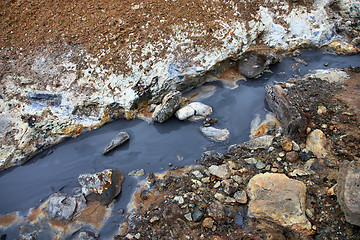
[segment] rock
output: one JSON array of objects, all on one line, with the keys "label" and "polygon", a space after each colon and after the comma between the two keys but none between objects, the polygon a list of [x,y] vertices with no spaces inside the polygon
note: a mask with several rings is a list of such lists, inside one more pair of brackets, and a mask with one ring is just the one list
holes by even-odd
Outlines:
[{"label": "rock", "polygon": [[187,120],[185,119],[194,120],[200,120],[205,119],[205,117],[209,115],[213,112],[211,107],[204,104],[200,102],[193,102],[188,105],[178,110],[175,114],[176,117],[180,120]]},{"label": "rock", "polygon": [[198,222],[201,221],[204,215],[204,213],[198,209],[196,208],[191,214],[191,216],[194,222]]},{"label": "rock", "polygon": [[293,146],[292,144],[292,146],[293,150],[298,152],[299,150],[300,152],[300,146],[294,141],[292,141]]},{"label": "rock", "polygon": [[227,179],[222,181],[222,188],[224,192],[228,195],[232,195],[237,189],[238,188],[238,184],[231,179]]},{"label": "rock", "polygon": [[319,158],[323,158],[327,156],[326,147],[327,142],[325,134],[321,131],[321,130],[317,129],[313,131],[307,136],[306,143],[306,149],[310,150],[311,151]]},{"label": "rock", "polygon": [[224,155],[215,151],[205,151],[201,156],[201,164],[207,166],[207,167],[213,165],[218,165],[221,161],[223,159]]},{"label": "rock", "polygon": [[235,193],[234,192],[234,197],[237,202],[242,204],[246,204],[247,202],[247,195],[245,191],[241,190],[242,191],[239,191]]},{"label": "rock", "polygon": [[131,171],[127,174],[130,176],[141,176],[145,175],[145,173],[144,169],[136,169]]},{"label": "rock", "polygon": [[224,194],[220,193],[215,193],[214,198],[220,201],[220,202],[224,202],[226,199],[227,198]]},{"label": "rock", "polygon": [[299,158],[299,156],[297,152],[293,151],[289,152],[287,152],[285,156],[287,162],[293,163],[297,162],[297,161]]},{"label": "rock", "polygon": [[207,138],[212,141],[219,142],[224,141],[230,137],[230,133],[228,129],[219,129],[212,127],[200,127],[200,132]]},{"label": "rock", "polygon": [[265,168],[267,166],[261,161],[257,161],[256,165],[255,166],[256,168],[260,170]]},{"label": "rock", "polygon": [[[318,69],[306,75],[306,78],[310,80],[313,79],[321,79],[328,82],[333,83],[343,83],[349,79],[350,78],[349,74],[344,71],[337,69]],[[320,114],[324,113],[322,110],[321,113],[317,112]]]},{"label": "rock", "polygon": [[249,216],[252,218],[262,218],[273,221],[283,226],[292,228],[293,230],[302,231],[306,234],[310,234],[311,228],[311,224],[306,217],[305,212],[306,186],[302,182],[288,178],[285,174],[266,173],[255,175],[249,182],[247,188],[248,195],[250,199],[248,210]]},{"label": "rock", "polygon": [[122,185],[124,178],[120,171],[113,169],[107,169],[101,172],[93,174],[83,174],[79,175],[78,179],[79,183],[82,187],[82,192],[85,196],[88,201],[98,201],[105,205],[110,203],[121,191]]},{"label": "rock", "polygon": [[317,112],[319,115],[325,114],[327,111],[326,107],[324,106],[319,106]]},{"label": "rock", "polygon": [[226,164],[222,164],[224,165],[216,166],[218,165],[213,165],[208,168],[210,169],[208,169],[211,174],[216,176],[222,179],[227,179],[230,175],[230,173],[229,172]]},{"label": "rock", "polygon": [[169,118],[177,111],[180,106],[182,99],[181,92],[177,91],[172,91],[166,95],[163,99],[161,104],[156,107],[153,113],[152,118],[154,121],[157,121],[161,123],[165,121]]},{"label": "rock", "polygon": [[346,160],[341,163],[338,176],[338,185],[337,198],[343,212],[344,212],[346,221],[354,225],[360,226],[360,169],[359,164],[354,161],[350,162]]},{"label": "rock", "polygon": [[185,219],[189,220],[187,221],[192,221],[193,219],[192,218],[192,214],[190,213],[188,213],[184,215]]},{"label": "rock", "polygon": [[161,219],[157,216],[155,216],[150,219],[150,223],[153,223],[158,221]]},{"label": "rock", "polygon": [[313,152],[312,152],[307,149],[303,149],[299,154],[299,156],[302,161],[306,161],[310,159],[313,155]]},{"label": "rock", "polygon": [[257,159],[253,158],[248,158],[244,159],[244,161],[251,165],[253,165],[257,163]]},{"label": "rock", "polygon": [[67,221],[71,220],[76,208],[76,198],[63,193],[54,193],[56,194],[52,194],[49,198],[49,202],[47,210],[49,217],[54,219],[57,218],[63,220],[67,220]]},{"label": "rock", "polygon": [[208,217],[209,218],[205,218],[202,224],[203,227],[205,228],[209,228],[211,229],[213,227],[214,221],[212,218]]},{"label": "rock", "polygon": [[265,135],[254,139],[252,139],[240,145],[242,147],[250,150],[263,149],[267,148],[268,147],[271,145],[274,138],[274,136],[269,135]]},{"label": "rock", "polygon": [[200,171],[196,170],[191,173],[197,178],[203,178],[204,176]]},{"label": "rock", "polygon": [[120,132],[116,137],[112,139],[110,143],[106,146],[103,153],[104,155],[108,153],[116,148],[120,146],[124,143],[130,139],[129,134],[125,132]]},{"label": "rock", "polygon": [[286,139],[285,140],[281,142],[282,149],[287,152],[291,151],[293,147],[293,143],[292,143],[291,139],[288,138]]},{"label": "rock", "polygon": [[207,208],[207,214],[211,217],[216,221],[223,221],[226,217],[226,213],[225,208],[221,203],[217,202],[212,202]]},{"label": "rock", "polygon": [[279,57],[273,52],[269,50],[269,51],[264,52],[254,51],[249,51],[244,53],[241,57],[238,62],[238,71],[243,75],[248,78],[254,78],[259,75],[271,64],[275,63],[279,61]]},{"label": "rock", "polygon": [[265,85],[266,91],[266,101],[271,110],[273,111],[277,118],[282,124],[284,129],[284,133],[289,137],[294,138],[298,135],[303,132],[306,127],[306,119],[300,113],[291,103],[288,99],[284,90],[281,86],[277,85]]}]

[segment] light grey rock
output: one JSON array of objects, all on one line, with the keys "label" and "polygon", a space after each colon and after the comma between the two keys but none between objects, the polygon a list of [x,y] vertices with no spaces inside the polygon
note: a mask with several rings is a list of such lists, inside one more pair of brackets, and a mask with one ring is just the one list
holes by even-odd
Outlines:
[{"label": "light grey rock", "polygon": [[187,120],[185,119],[194,120],[200,120],[205,119],[205,117],[209,115],[213,112],[211,107],[204,104],[200,102],[194,102],[180,109],[175,113],[176,117],[180,120]]},{"label": "light grey rock", "polygon": [[229,172],[226,164],[224,164],[219,166],[213,165],[208,168],[210,169],[208,169],[211,174],[223,179],[227,179],[230,175],[230,173]]},{"label": "light grey rock", "polygon": [[359,165],[357,165],[355,161],[350,162],[346,160],[341,163],[338,176],[338,186],[337,197],[341,207],[342,211],[344,212],[346,221],[354,225],[360,226],[360,169]]},{"label": "light grey rock", "polygon": [[238,191],[234,193],[234,198],[238,203],[245,204],[247,203],[247,195],[245,191],[241,190],[242,191]]},{"label": "light grey rock", "polygon": [[49,198],[49,202],[47,211],[49,215],[49,217],[54,219],[56,218],[69,221],[70,220],[71,220],[76,208],[77,203],[75,197],[73,197],[63,193],[54,193],[56,194],[52,194]]},{"label": "light grey rock", "polygon": [[78,179],[79,183],[82,187],[82,192],[87,200],[88,201],[99,201],[104,205],[108,204],[121,192],[123,180],[124,180],[123,176],[119,170],[113,169],[107,169],[101,172],[93,174],[83,174],[79,175]]},{"label": "light grey rock", "polygon": [[257,163],[257,159],[253,158],[248,158],[244,159],[244,161],[251,165],[253,165]]},{"label": "light grey rock", "polygon": [[263,149],[264,149],[270,146],[271,145],[274,138],[274,136],[269,135],[265,135],[254,139],[252,139],[242,144],[239,145],[242,147],[250,150]]},{"label": "light grey rock", "polygon": [[161,123],[165,121],[173,115],[178,109],[179,108],[182,101],[182,97],[181,92],[177,91],[172,91],[166,95],[163,99],[161,104],[156,107],[152,116],[154,116],[152,118],[153,120]]},{"label": "light grey rock", "polygon": [[103,153],[104,155],[108,153],[118,147],[125,143],[125,142],[129,140],[129,134],[125,132],[120,132],[116,137],[112,139],[110,143],[106,146]]},{"label": "light grey rock", "polygon": [[200,127],[200,131],[202,134],[204,136],[210,140],[213,141],[217,142],[221,142],[224,141],[230,137],[230,133],[228,129],[219,129],[212,127]]},{"label": "light grey rock", "polygon": [[257,161],[256,165],[255,166],[256,168],[260,170],[265,168],[267,166],[261,161]]},{"label": "light grey rock", "polygon": [[145,173],[144,169],[136,169],[131,171],[127,174],[130,176],[141,176],[145,175]]}]

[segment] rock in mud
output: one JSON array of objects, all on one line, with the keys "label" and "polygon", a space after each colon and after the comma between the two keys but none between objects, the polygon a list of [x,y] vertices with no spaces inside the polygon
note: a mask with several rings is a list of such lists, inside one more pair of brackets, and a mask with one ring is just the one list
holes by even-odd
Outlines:
[{"label": "rock in mud", "polygon": [[113,169],[107,169],[101,172],[93,174],[81,174],[78,178],[79,183],[82,187],[82,192],[85,196],[88,201],[99,201],[104,205],[108,204],[121,192],[123,180],[124,180],[123,176],[119,170]]},{"label": "rock in mud", "polygon": [[213,165],[208,168],[210,169],[208,169],[211,174],[223,179],[227,179],[230,175],[230,173],[229,172],[226,164],[224,164],[219,166]]},{"label": "rock in mud", "polygon": [[339,171],[338,180],[338,186],[337,197],[341,207],[342,211],[344,212],[346,221],[350,223],[355,225],[360,226],[360,169],[359,164],[353,161],[351,162],[345,160],[345,161],[341,163]]},{"label": "rock in mud", "polygon": [[56,194],[52,194],[49,198],[49,202],[47,211],[49,215],[49,217],[54,219],[57,218],[63,220],[67,220],[67,221],[71,220],[76,208],[76,198],[63,193],[54,193]]},{"label": "rock in mud", "polygon": [[169,93],[163,98],[163,99],[161,104],[155,108],[152,119],[155,121],[162,123],[163,122],[170,118],[178,109],[179,108],[182,101],[182,97],[181,92],[177,91],[173,91]]},{"label": "rock in mud", "polygon": [[110,143],[106,146],[103,153],[104,155],[108,153],[118,147],[125,143],[125,142],[129,140],[130,137],[128,133],[124,132],[120,132],[116,137],[112,139]]},{"label": "rock in mud", "polygon": [[248,195],[250,199],[248,209],[250,218],[261,218],[273,221],[285,227],[289,227],[294,230],[300,231],[307,235],[310,234],[311,228],[311,224],[306,217],[305,212],[306,186],[302,182],[288,178],[286,175],[273,173],[257,174],[249,181],[247,188]]},{"label": "rock in mud", "polygon": [[[271,146],[274,136],[269,135],[265,135],[254,139],[252,139],[242,144],[239,145],[237,145],[246,149],[253,150],[260,149],[264,149],[270,146]],[[235,146],[230,146],[229,151],[231,151],[231,149]]]},{"label": "rock in mud", "polygon": [[312,80],[313,79],[321,79],[331,83],[343,83],[347,81],[350,77],[349,74],[344,71],[337,69],[317,69],[311,73],[306,75],[306,79]]},{"label": "rock in mud", "polygon": [[273,52],[271,50],[263,52],[257,51],[253,50],[255,51],[249,51],[244,53],[241,57],[238,62],[238,71],[243,75],[248,78],[254,78],[262,73],[270,64],[275,64],[273,63],[279,62],[280,58]]},{"label": "rock in mud", "polygon": [[207,167],[213,165],[218,165],[219,161],[220,162],[222,158],[223,160],[224,155],[215,151],[205,151],[201,156],[201,164],[207,166]]},{"label": "rock in mud", "polygon": [[175,113],[176,117],[180,120],[200,120],[205,119],[205,117],[209,115],[213,112],[211,107],[204,104],[200,102],[194,102],[180,109]]},{"label": "rock in mud", "polygon": [[228,129],[219,129],[212,127],[200,127],[200,131],[204,137],[205,136],[208,139],[215,142],[220,142],[224,141],[230,137],[230,133]]},{"label": "rock in mud", "polygon": [[326,157],[327,153],[326,148],[327,140],[325,135],[321,130],[317,129],[313,131],[307,136],[306,143],[306,149],[307,149],[312,152],[319,158],[321,158]]},{"label": "rock in mud", "polygon": [[291,136],[289,137],[294,138],[298,135],[303,132],[306,126],[306,119],[300,113],[289,101],[284,90],[281,86],[277,85],[265,85],[266,91],[266,101],[271,109],[274,113],[283,126],[286,135]]}]

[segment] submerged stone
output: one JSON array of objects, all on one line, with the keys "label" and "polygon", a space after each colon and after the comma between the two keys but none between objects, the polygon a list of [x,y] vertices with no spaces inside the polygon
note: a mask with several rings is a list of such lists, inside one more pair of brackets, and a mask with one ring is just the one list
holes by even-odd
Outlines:
[{"label": "submerged stone", "polygon": [[106,146],[103,153],[104,155],[108,153],[118,147],[125,143],[125,142],[129,140],[130,137],[128,133],[124,132],[120,132],[116,137],[112,139],[110,143]]},{"label": "submerged stone", "polygon": [[200,120],[205,119],[205,117],[209,115],[213,112],[211,107],[204,104],[200,102],[194,102],[180,109],[175,113],[176,117],[180,120],[187,120],[185,119],[194,120]]},{"label": "submerged stone", "polygon": [[219,129],[212,127],[200,127],[200,131],[202,134],[204,136],[210,140],[212,141],[219,142],[224,141],[230,137],[230,133],[228,129]]},{"label": "submerged stone", "polygon": [[124,180],[123,176],[119,170],[113,169],[107,169],[101,172],[93,174],[83,174],[79,175],[78,179],[79,183],[82,187],[82,192],[85,196],[88,201],[99,201],[104,205],[108,204],[121,192],[123,180]]},{"label": "submerged stone", "polygon": [[49,215],[49,217],[54,219],[56,218],[69,221],[72,217],[75,211],[76,207],[76,198],[63,193],[54,193],[56,194],[52,194],[49,198],[49,202],[47,211]]}]

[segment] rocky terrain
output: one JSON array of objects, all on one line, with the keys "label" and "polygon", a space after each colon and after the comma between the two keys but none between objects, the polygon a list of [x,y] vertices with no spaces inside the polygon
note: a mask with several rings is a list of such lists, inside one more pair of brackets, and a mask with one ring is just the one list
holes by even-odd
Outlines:
[{"label": "rocky terrain", "polygon": [[[45,3],[41,1],[9,1],[1,1],[0,60],[0,104],[1,114],[0,123],[1,135],[0,170],[24,163],[37,153],[67,138],[76,136],[120,117],[134,118],[142,108],[152,103],[159,104],[164,96],[172,90],[183,90],[195,87],[208,79],[203,76],[209,74],[216,78],[223,62],[229,59],[236,60],[249,55],[243,54],[255,46],[266,46],[279,51],[305,46],[319,47],[326,46],[338,52],[356,53],[360,50],[353,45],[359,44],[359,4],[356,0],[346,1],[339,0],[323,1],[272,1],[268,0],[248,1],[189,1],[185,0],[169,1],[116,1],[110,0],[93,2],[83,1],[72,2],[54,1]],[[266,64],[273,60],[260,58]],[[244,72],[245,77],[254,74]]]}]

